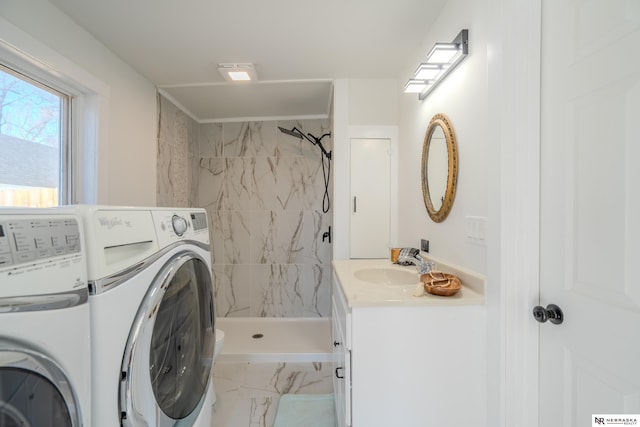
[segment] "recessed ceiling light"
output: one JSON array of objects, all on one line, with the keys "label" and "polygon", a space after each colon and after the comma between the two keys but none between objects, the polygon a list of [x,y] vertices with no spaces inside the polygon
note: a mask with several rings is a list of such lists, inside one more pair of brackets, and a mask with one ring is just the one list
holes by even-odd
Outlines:
[{"label": "recessed ceiling light", "polygon": [[218,66],[218,70],[225,80],[231,82],[253,82],[257,81],[257,74],[252,63],[220,63]]}]

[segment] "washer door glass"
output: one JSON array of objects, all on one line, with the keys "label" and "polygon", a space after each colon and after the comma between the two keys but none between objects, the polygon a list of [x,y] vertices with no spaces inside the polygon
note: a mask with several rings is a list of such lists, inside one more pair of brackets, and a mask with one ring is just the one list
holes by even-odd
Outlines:
[{"label": "washer door glass", "polygon": [[35,372],[19,368],[0,367],[0,426],[5,427],[68,427],[73,426],[72,419],[68,406],[58,388],[48,379]]},{"label": "washer door glass", "polygon": [[163,412],[172,419],[181,419],[190,415],[206,393],[212,365],[215,340],[213,327],[214,319],[211,275],[206,265],[201,259],[192,257],[181,262],[179,267],[167,276],[163,287],[165,291],[157,310],[151,341],[149,361],[151,384],[158,405]]}]

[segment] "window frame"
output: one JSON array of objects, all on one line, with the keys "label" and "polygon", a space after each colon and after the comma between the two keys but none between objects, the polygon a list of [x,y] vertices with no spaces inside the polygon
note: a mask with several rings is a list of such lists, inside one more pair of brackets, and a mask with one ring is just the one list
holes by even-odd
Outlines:
[{"label": "window frame", "polygon": [[75,171],[73,165],[73,149],[74,141],[72,137],[72,131],[71,120],[73,115],[71,111],[74,97],[60,88],[43,82],[26,72],[10,66],[0,56],[0,71],[11,75],[31,85],[51,93],[59,97],[61,102],[59,121],[60,121],[60,137],[59,159],[58,206],[72,204],[74,191],[74,177]]},{"label": "window frame", "polygon": [[104,159],[101,166],[97,160],[105,150],[105,144],[107,140],[108,127],[110,87],[94,75],[0,16],[0,61],[15,70],[34,77],[43,84],[54,87],[71,96],[69,111],[69,127],[67,131],[71,139],[69,160],[72,171],[71,182],[64,184],[72,189],[69,194],[69,204],[96,204],[107,198],[106,164]]}]

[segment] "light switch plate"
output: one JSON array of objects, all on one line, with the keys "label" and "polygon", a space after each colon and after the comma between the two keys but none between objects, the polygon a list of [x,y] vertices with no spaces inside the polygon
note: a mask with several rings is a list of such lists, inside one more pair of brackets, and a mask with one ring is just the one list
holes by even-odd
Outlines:
[{"label": "light switch plate", "polygon": [[486,246],[486,217],[472,216],[465,216],[466,234],[466,242],[469,243],[484,246]]}]

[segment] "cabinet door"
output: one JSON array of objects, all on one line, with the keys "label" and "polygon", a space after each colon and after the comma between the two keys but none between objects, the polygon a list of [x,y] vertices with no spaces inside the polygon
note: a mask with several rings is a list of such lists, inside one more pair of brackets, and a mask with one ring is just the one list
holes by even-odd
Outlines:
[{"label": "cabinet door", "polygon": [[332,313],[334,320],[332,324],[333,356],[333,385],[335,400],[336,414],[338,423],[338,427],[346,427],[345,406],[345,360],[344,335],[341,330],[339,322],[335,321],[336,317],[335,301],[332,308]]},{"label": "cabinet door", "polygon": [[351,139],[351,221],[350,258],[383,258],[388,256],[388,247],[390,243],[390,139]]},{"label": "cabinet door", "polygon": [[347,338],[346,330],[348,327],[348,315],[346,301],[340,290],[335,277],[334,282],[332,301],[332,334],[334,359],[333,363],[334,373],[333,381],[338,427],[346,427],[351,426],[351,358],[350,344]]}]

